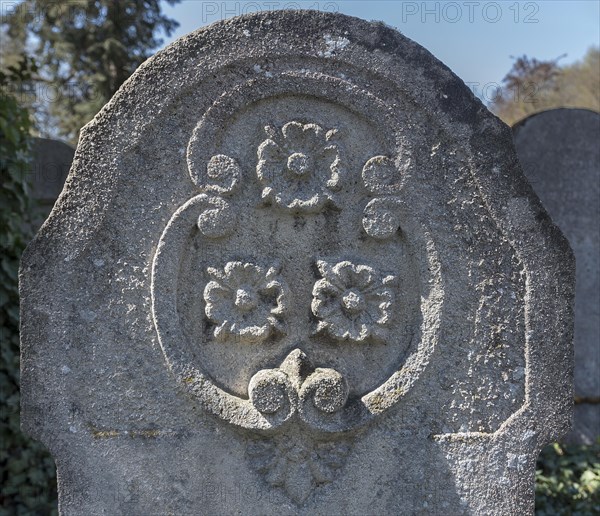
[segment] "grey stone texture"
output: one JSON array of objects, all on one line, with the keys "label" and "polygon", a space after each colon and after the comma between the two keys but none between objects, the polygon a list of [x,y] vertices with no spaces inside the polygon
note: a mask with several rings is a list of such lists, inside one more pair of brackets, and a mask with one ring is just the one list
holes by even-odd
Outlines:
[{"label": "grey stone texture", "polygon": [[49,447],[57,461],[61,509],[64,514],[532,514],[535,461],[540,448],[569,429],[572,407],[572,308],[574,265],[569,245],[551,221],[519,169],[510,129],[495,119],[452,72],[421,47],[385,25],[334,14],[289,11],[257,14],[217,23],[179,40],[144,64],[82,132],[67,188],[22,261],[22,428]]},{"label": "grey stone texture", "polygon": [[37,201],[38,207],[33,222],[36,228],[40,227],[49,214],[54,204],[61,192],[73,160],[75,149],[69,145],[59,140],[44,138],[34,138],[32,150],[33,158],[30,172],[32,180],[33,196]]},{"label": "grey stone texture", "polygon": [[591,110],[563,108],[546,111],[530,116],[513,127],[515,145],[523,170],[552,219],[560,228],[569,241],[576,258],[575,339],[575,360],[574,377],[576,405],[573,429],[567,437],[567,441],[588,444],[594,442],[600,435],[600,114]]}]

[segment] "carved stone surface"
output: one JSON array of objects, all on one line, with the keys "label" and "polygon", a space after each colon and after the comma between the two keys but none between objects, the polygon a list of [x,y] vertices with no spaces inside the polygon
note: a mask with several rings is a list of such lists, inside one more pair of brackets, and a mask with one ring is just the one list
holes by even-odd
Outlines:
[{"label": "carved stone surface", "polygon": [[331,337],[338,340],[349,340],[353,342],[363,342],[372,337],[384,340],[388,336],[384,330],[390,327],[394,306],[395,295],[389,286],[396,278],[391,275],[381,278],[374,269],[366,265],[357,265],[345,260],[334,265],[323,260],[317,260],[317,267],[322,277],[313,287],[312,313],[318,318],[317,332],[324,331]]},{"label": "carved stone surface", "polygon": [[262,142],[258,148],[257,176],[264,187],[261,197],[271,200],[277,205],[296,212],[315,212],[321,210],[327,200],[333,201],[332,192],[340,189],[340,160],[338,147],[332,143],[337,131],[334,129],[326,132],[318,124],[303,124],[294,120],[283,125],[280,136],[272,126],[266,126],[265,131],[269,138]]},{"label": "carved stone surface", "polygon": [[592,444],[600,435],[600,210],[600,113],[582,109],[555,109],[533,115],[521,121],[513,128],[515,145],[522,167],[531,184],[551,217],[568,239],[576,257],[575,342],[575,365],[574,372],[576,405],[573,429],[566,438],[577,443]]},{"label": "carved stone surface", "polygon": [[309,12],[277,12],[232,19],[184,37],[143,65],[82,134],[71,181],[56,211],[25,254],[22,264],[23,428],[49,446],[58,462],[61,509],[67,514],[307,514],[526,513],[532,511],[534,463],[539,449],[568,429],[571,409],[571,308],[573,265],[570,250],[520,173],[508,128],[498,122],[451,72],[419,46],[385,26],[338,15]]},{"label": "carved stone surface", "polygon": [[286,333],[279,318],[286,313],[287,286],[277,275],[277,270],[274,266],[266,270],[252,263],[228,262],[223,271],[209,267],[207,272],[212,279],[207,284],[204,290],[205,312],[208,320],[216,324],[213,334],[216,339],[227,341],[233,339],[239,342],[263,342],[275,331]]}]

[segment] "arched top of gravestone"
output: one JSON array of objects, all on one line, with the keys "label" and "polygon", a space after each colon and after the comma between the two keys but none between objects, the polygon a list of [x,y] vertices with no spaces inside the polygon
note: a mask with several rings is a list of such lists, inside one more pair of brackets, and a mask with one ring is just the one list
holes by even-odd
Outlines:
[{"label": "arched top of gravestone", "polygon": [[[214,24],[182,38],[143,64],[82,133],[64,195],[23,258],[24,426],[36,436],[44,433],[35,423],[40,412],[58,421],[71,419],[72,408],[58,393],[64,388],[58,351],[64,343],[91,372],[79,380],[85,383],[124,358],[144,374],[137,387],[163,379],[153,366],[159,348],[180,386],[212,414],[243,429],[274,431],[297,419],[312,431],[342,433],[362,426],[418,391],[419,412],[436,435],[494,435],[515,424],[521,433],[541,419],[555,418],[539,428],[539,444],[554,438],[568,424],[569,354],[568,302],[573,260],[567,243],[549,219],[518,167],[510,129],[493,116],[460,80],[426,50],[389,27],[341,15],[306,11],[282,11],[250,15]],[[39,358],[30,352],[40,337],[54,353],[33,377],[29,365]],[[158,400],[148,409],[159,420],[173,406]],[[99,401],[87,413],[88,422],[102,416]],[[84,350],[93,349],[89,364]],[[339,296],[336,308],[327,303]]]},{"label": "arched top of gravestone", "polygon": [[[123,154],[143,144],[140,139],[146,129],[167,114],[173,106],[182,101],[200,106],[213,101],[206,84],[222,82],[225,73],[247,74],[255,81],[254,88],[260,88],[265,79],[272,77],[272,69],[288,62],[290,68],[311,75],[324,66],[336,77],[356,80],[358,87],[369,88],[373,78],[386,90],[380,93],[393,110],[397,94],[418,107],[431,121],[461,142],[465,152],[475,148],[481,160],[491,163],[515,159],[505,153],[511,137],[508,127],[492,115],[453,72],[424,48],[383,23],[366,21],[345,15],[312,11],[274,11],[243,16],[211,24],[179,39],[141,65],[96,117],[82,129],[73,172],[80,179],[94,181],[96,193],[109,191],[114,185],[115,164]],[[99,199],[70,194],[63,199],[63,206],[72,205],[84,217],[93,212],[97,215],[108,207]],[[520,189],[520,175],[511,178],[511,189]],[[53,230],[51,224],[45,228],[46,233]],[[130,170],[132,179],[137,171]],[[86,238],[86,231],[79,237]]]},{"label": "arched top of gravestone", "polygon": [[578,119],[582,121],[582,125],[589,123],[592,129],[596,128],[598,118],[600,113],[594,110],[586,108],[576,108],[565,107],[545,110],[531,114],[521,119],[512,125],[512,130],[516,133],[521,130],[532,121],[539,123],[550,123],[551,120],[559,123],[563,120],[567,119],[574,120]]}]

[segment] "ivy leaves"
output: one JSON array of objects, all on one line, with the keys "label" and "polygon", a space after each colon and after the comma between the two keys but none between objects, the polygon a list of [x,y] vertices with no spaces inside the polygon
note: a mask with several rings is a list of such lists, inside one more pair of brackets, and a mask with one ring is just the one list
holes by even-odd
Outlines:
[{"label": "ivy leaves", "polygon": [[600,439],[596,444],[587,446],[583,445],[563,445],[556,443],[545,448],[542,452],[538,461],[536,475],[536,515],[541,516],[571,516],[600,514]]},{"label": "ivy leaves", "polygon": [[0,317],[0,396],[2,403],[0,414],[0,478],[0,514],[56,514],[56,486],[54,461],[40,444],[29,439],[20,432],[19,359],[19,317],[18,272],[20,256],[32,236],[30,217],[33,208],[28,181],[31,121],[28,110],[21,106],[14,94],[23,81],[29,79],[36,68],[31,59],[23,58],[17,66],[11,66],[0,72]]}]

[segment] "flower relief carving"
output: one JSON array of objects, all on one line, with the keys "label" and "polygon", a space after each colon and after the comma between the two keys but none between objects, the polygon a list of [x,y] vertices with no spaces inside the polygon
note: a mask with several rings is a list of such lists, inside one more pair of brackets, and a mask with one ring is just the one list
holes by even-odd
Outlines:
[{"label": "flower relief carving", "polygon": [[[269,485],[282,488],[296,504],[302,504],[314,489],[333,481],[349,453],[354,434],[339,432],[347,417],[350,390],[346,378],[334,369],[314,366],[303,351],[294,348],[277,368],[257,370],[248,383],[248,403],[274,428],[285,425],[286,431],[268,436],[262,434],[250,435],[247,444],[247,453],[253,468],[262,474]],[[342,167],[335,129],[327,130],[316,124],[291,121],[279,129],[269,126],[265,128],[267,137],[258,147],[257,177],[262,187],[262,198],[273,206],[295,213],[314,213],[323,209],[327,203],[336,204],[336,192],[341,189]],[[208,279],[203,291],[206,319],[215,325],[212,331],[215,341],[255,345],[286,334],[286,317],[290,311],[290,294],[279,265],[264,266],[251,262],[232,260],[219,267],[207,267]],[[321,277],[314,283],[311,296],[306,300],[318,322],[314,332],[337,341],[354,343],[385,342],[389,340],[396,300],[394,288],[397,277],[380,272],[366,264],[337,259],[321,259],[315,262]],[[229,155],[215,154],[203,166],[194,166],[203,173],[191,176],[202,192],[195,198],[200,210],[196,225],[203,236],[214,239],[228,236],[236,226],[235,194],[239,191],[242,174],[239,164]],[[387,156],[375,156],[367,161],[362,170],[363,183],[372,197],[364,210],[362,223],[367,234],[376,239],[391,238],[400,226],[396,203],[404,180],[404,172]]]},{"label": "flower relief carving", "polygon": [[340,189],[341,164],[338,146],[333,142],[337,131],[334,129],[327,131],[315,123],[303,124],[293,121],[285,124],[280,132],[270,126],[264,127],[268,138],[262,142],[258,148],[257,176],[263,187],[262,197],[280,207],[299,212],[316,212],[322,209],[327,200],[335,203],[334,192]]},{"label": "flower relief carving", "polygon": [[255,264],[233,261],[227,263],[223,270],[210,267],[206,270],[211,278],[204,289],[205,311],[207,318],[215,324],[214,337],[221,341],[233,338],[240,343],[257,343],[265,341],[275,332],[286,333],[280,317],[287,311],[288,288],[285,283],[279,276],[279,268],[275,266],[266,269]]},{"label": "flower relief carving", "polygon": [[[295,260],[284,273],[278,264],[240,260],[226,254],[245,240],[204,242],[207,255],[189,260],[184,257],[198,249],[198,233],[208,239],[226,238],[237,228],[244,207],[249,221],[261,203],[256,197],[256,185],[261,192],[262,207],[269,206],[289,215],[318,213],[331,206],[342,208],[337,198],[347,176],[339,129],[295,119],[276,127],[268,125],[257,141],[247,133],[238,144],[240,162],[216,148],[207,149],[207,141],[224,141],[210,133],[223,131],[221,114],[230,114],[226,110],[214,119],[203,120],[188,143],[188,173],[199,191],[172,215],[158,244],[152,271],[152,313],[160,343],[170,368],[176,372],[178,383],[188,393],[201,400],[211,414],[243,430],[252,467],[272,486],[282,489],[300,506],[314,489],[333,481],[346,459],[354,439],[371,420],[396,403],[406,391],[401,369],[376,389],[359,397],[343,373],[321,362],[331,348],[314,351],[320,362],[314,365],[300,346],[313,338],[310,349],[329,340],[360,347],[390,341],[397,305],[397,278],[364,263],[346,260],[339,256],[315,261],[320,277],[315,279],[311,291],[298,290],[298,310],[292,310],[292,297],[284,276],[291,282],[301,274],[310,279],[311,267],[297,271],[306,262]],[[189,270],[208,256],[224,260],[206,267],[203,282],[204,320],[218,346],[251,346],[267,367],[253,372],[247,386],[247,396],[231,393],[194,362],[202,359],[202,349],[192,349],[181,321],[177,302],[184,298],[177,288]],[[361,223],[368,236],[381,240],[394,237],[400,228],[399,202],[410,161],[405,153],[400,157],[374,156],[367,160],[360,172],[368,196]],[[247,156],[256,152],[256,183],[241,193],[242,156]],[[315,327],[302,325],[308,309],[316,318]],[[415,354],[408,357],[421,368],[428,362]],[[217,372],[229,364],[218,362]],[[294,327],[300,334],[288,337]]]},{"label": "flower relief carving", "polygon": [[400,228],[401,224],[398,208],[400,200],[398,196],[401,192],[411,163],[409,158],[404,158],[402,162],[397,157],[397,163],[385,156],[373,156],[367,161],[362,170],[362,179],[367,190],[376,197],[369,201],[364,210],[362,224],[367,234],[373,238],[381,240],[387,239],[395,235]]},{"label": "flower relief carving", "polygon": [[395,296],[391,287],[397,277],[390,275],[383,276],[370,266],[343,261],[333,265],[325,260],[318,260],[317,266],[322,278],[316,282],[313,288],[313,298],[311,306],[313,314],[320,319],[316,331],[325,333],[337,340],[348,340],[352,342],[364,342],[371,338],[378,340],[387,340]]}]

